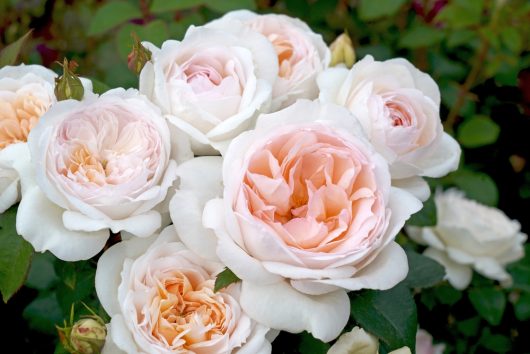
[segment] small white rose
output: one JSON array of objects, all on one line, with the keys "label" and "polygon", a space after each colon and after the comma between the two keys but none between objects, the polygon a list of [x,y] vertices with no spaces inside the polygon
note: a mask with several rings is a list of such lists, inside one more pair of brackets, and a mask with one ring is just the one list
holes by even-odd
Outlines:
[{"label": "small white rose", "polygon": [[[361,327],[354,327],[351,331],[343,334],[339,338],[328,351],[327,354],[378,354],[379,346],[379,342],[377,338],[363,330]],[[409,347],[405,347],[389,352],[389,354],[411,354]],[[421,354],[418,351],[417,354]]]},{"label": "small white rose", "polygon": [[267,111],[270,104],[272,86],[278,74],[278,67],[274,50],[271,44],[262,36],[242,27],[234,28],[232,32],[191,26],[182,41],[169,40],[163,43],[160,50],[151,44],[145,43],[152,52],[152,59],[144,67],[140,75],[140,91],[148,96],[162,111],[170,122],[184,132],[190,137],[193,150],[196,155],[215,155],[223,152],[230,140],[243,131],[252,128],[256,115],[261,111]]},{"label": "small white rose", "polygon": [[318,98],[318,88],[316,82],[317,75],[329,66],[331,54],[321,35],[313,32],[307,24],[299,19],[279,14],[271,14],[259,15],[247,10],[231,11],[219,19],[208,23],[207,27],[229,30],[234,27],[234,22],[240,22],[245,26],[265,36],[273,45],[276,52],[279,66],[278,78],[274,85],[272,93],[272,112],[293,104],[298,98],[314,99]]},{"label": "small white rose", "polygon": [[240,284],[233,284],[214,293],[215,276],[224,268],[222,264],[205,261],[190,251],[180,242],[173,227],[168,227],[159,235],[143,239],[136,238],[116,244],[104,253],[99,259],[96,274],[96,292],[104,308],[111,317],[107,339],[103,353],[157,353],[161,354],[180,353],[215,354],[270,354],[271,346],[267,338],[268,328],[252,320],[242,309],[239,303]]},{"label": "small white rose", "polygon": [[100,96],[87,98],[82,101],[68,100],[59,102],[52,106],[30,133],[28,142],[37,184],[27,188],[17,212],[17,231],[39,251],[49,250],[61,259],[70,261],[90,258],[102,249],[109,235],[109,230],[115,233],[124,230],[141,237],[149,236],[162,225],[160,213],[154,209],[166,196],[167,191],[176,177],[176,162],[170,157],[171,151],[170,137],[167,123],[158,108],[136,90],[114,89]]},{"label": "small white rose", "polygon": [[497,280],[504,284],[511,283],[511,277],[504,268],[506,264],[516,261],[524,256],[523,244],[527,238],[526,234],[520,232],[520,225],[517,221],[509,219],[501,210],[483,205],[464,197],[462,192],[451,189],[444,192],[437,192],[435,199],[437,211],[437,226],[423,228],[408,226],[406,229],[410,237],[419,243],[429,246],[424,254],[436,260],[446,267],[446,278],[456,289],[465,289],[470,283],[473,269],[488,278]]}]

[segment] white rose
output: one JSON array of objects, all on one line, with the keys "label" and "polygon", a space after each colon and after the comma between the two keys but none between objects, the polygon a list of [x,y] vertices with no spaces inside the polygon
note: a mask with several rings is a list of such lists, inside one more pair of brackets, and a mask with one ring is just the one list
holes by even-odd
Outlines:
[{"label": "white rose", "polygon": [[82,101],[68,100],[59,102],[51,107],[31,132],[28,141],[37,184],[28,189],[24,194],[17,213],[17,231],[39,251],[49,250],[61,259],[70,261],[90,258],[102,249],[109,235],[109,229],[116,233],[124,230],[141,237],[149,236],[162,225],[160,213],[152,209],[163,200],[176,175],[176,162],[170,158],[171,147],[168,126],[158,108],[136,90],[114,89],[98,97],[91,97]]},{"label": "white rose", "polygon": [[364,288],[389,289],[407,276],[408,265],[405,253],[393,240],[407,218],[421,208],[421,202],[405,191],[390,186],[390,177],[385,160],[372,149],[349,112],[341,107],[300,100],[280,112],[259,116],[255,130],[243,133],[232,141],[223,161],[220,157],[201,157],[186,162],[178,168],[181,183],[170,205],[172,219],[179,232],[188,231],[181,239],[189,248],[213,260],[218,258],[243,280],[241,300],[243,308],[252,316],[270,327],[294,332],[309,331],[317,338],[328,341],[336,337],[347,322],[349,302],[345,289],[356,290]]},{"label": "white rose", "polygon": [[433,227],[426,227],[422,228],[409,226],[406,230],[411,238],[418,242],[429,246],[424,254],[440,262],[446,269],[446,277],[453,286],[458,289],[465,289],[470,283],[473,269],[488,278],[497,280],[504,284],[511,283],[511,277],[504,269],[505,265],[523,257],[524,253],[523,244],[527,238],[526,234],[520,232],[520,224],[514,220],[510,220],[501,210],[486,206],[465,198],[462,192],[453,189],[436,193],[435,200],[437,211],[437,225]]},{"label": "white rose", "polygon": [[444,133],[439,114],[440,96],[438,87],[431,77],[415,68],[410,62],[401,58],[378,62],[370,56],[366,56],[349,70],[339,67],[328,69],[319,76],[318,84],[321,91],[319,98],[324,102],[331,102],[347,107],[360,122],[373,145],[389,161],[392,178],[400,181],[395,183],[401,187],[410,187],[411,191],[418,190],[417,195],[426,200],[429,194],[428,186],[417,176],[440,177],[457,168],[461,151],[457,142],[449,134]]},{"label": "white rose", "polygon": [[330,52],[321,35],[312,31],[308,25],[299,19],[279,14],[271,14],[259,15],[247,10],[240,10],[227,13],[220,19],[210,22],[205,26],[229,30],[234,27],[234,22],[240,22],[245,26],[265,36],[273,45],[276,52],[279,65],[279,76],[273,88],[272,110],[275,111],[290,105],[300,98],[315,99],[319,96],[316,81],[318,74],[328,67],[330,59]]},{"label": "white rose", "polygon": [[[0,69],[0,213],[2,213],[20,199],[20,180],[33,178],[28,170],[30,163],[30,155],[26,143],[30,131],[36,125],[40,118],[56,101],[54,93],[54,80],[57,75],[52,71],[39,65],[26,65],[22,64],[18,66],[6,66]],[[86,94],[90,94],[92,89],[90,81],[82,79]]]},{"label": "white rose", "polygon": [[252,128],[256,115],[260,110],[266,111],[270,104],[272,86],[278,74],[278,67],[273,47],[264,37],[245,28],[236,29],[237,33],[198,27],[191,27],[182,41],[169,40],[163,43],[160,50],[152,45],[147,44],[152,53],[152,59],[144,67],[140,75],[140,91],[145,94],[160,107],[171,123],[190,136],[194,153],[198,155],[217,154],[224,151],[230,140],[243,131]]},{"label": "white rose", "polygon": [[172,227],[167,227],[160,235],[142,239],[136,238],[116,244],[104,253],[99,259],[96,274],[96,291],[103,307],[111,317],[107,339],[103,353],[115,354],[124,352],[129,354],[144,353],[156,354],[185,353],[208,354],[266,354],[271,352],[271,346],[266,337],[269,329],[249,318],[239,304],[240,284],[233,284],[217,292],[213,291],[216,274],[223,270],[223,264],[207,262],[185,248]]},{"label": "white rose", "polygon": [[442,343],[434,345],[433,342],[433,337],[426,331],[422,329],[419,329],[416,334],[416,354],[443,354],[445,350],[445,344]]}]

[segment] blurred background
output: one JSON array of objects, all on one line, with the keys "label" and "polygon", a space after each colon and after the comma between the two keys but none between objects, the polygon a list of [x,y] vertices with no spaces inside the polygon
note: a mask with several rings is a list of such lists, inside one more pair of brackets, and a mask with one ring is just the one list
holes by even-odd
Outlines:
[{"label": "blurred background", "polygon": [[[378,61],[403,56],[433,77],[440,87],[442,98],[441,116],[446,130],[455,136],[463,147],[463,160],[459,170],[440,180],[430,181],[432,186],[458,186],[470,197],[482,203],[499,207],[511,218],[520,220],[524,233],[530,234],[530,6],[527,0],[232,0],[216,1],[194,0],[0,0],[0,50],[33,29],[23,49],[19,62],[41,64],[59,72],[61,68],[56,62],[64,58],[73,59],[79,64],[78,74],[92,79],[98,92],[114,87],[137,87],[137,77],[127,69],[127,55],[132,47],[131,32],[159,46],[166,39],[181,39],[189,25],[201,25],[231,10],[244,8],[263,13],[282,13],[302,19],[329,44],[342,32],[347,31],[352,39],[357,59],[371,53]],[[0,334],[4,348],[11,347],[22,353],[64,353],[58,342],[55,326],[70,316],[70,303],[83,301],[98,309],[93,287],[95,262],[63,263],[46,254],[34,256],[27,283],[8,304],[0,304],[4,324]],[[436,338],[448,342],[447,352],[467,353],[500,352],[530,353],[524,334],[529,332],[530,304],[530,267],[528,256],[523,263],[514,264],[510,270],[514,278],[514,288],[503,295],[508,304],[497,325],[472,316],[468,298],[449,287],[423,292],[417,300],[420,324]],[[321,353],[324,347],[309,336],[292,336],[286,334],[279,337],[274,353]],[[476,284],[487,280],[476,278]]]}]

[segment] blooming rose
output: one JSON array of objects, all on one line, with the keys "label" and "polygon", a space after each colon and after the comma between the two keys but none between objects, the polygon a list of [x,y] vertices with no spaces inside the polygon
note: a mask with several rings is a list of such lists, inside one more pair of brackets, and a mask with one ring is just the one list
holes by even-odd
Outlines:
[{"label": "blooming rose", "polygon": [[145,65],[140,75],[140,91],[145,94],[160,107],[170,122],[190,136],[195,154],[219,154],[213,148],[221,152],[230,140],[241,132],[252,127],[254,119],[259,110],[266,110],[270,104],[272,86],[279,72],[273,47],[263,36],[243,28],[239,28],[236,33],[205,28],[190,27],[183,41],[167,40],[160,49],[146,43],[152,52],[152,60]]},{"label": "blooming rose", "polygon": [[328,66],[330,59],[330,52],[321,35],[314,33],[304,21],[284,15],[274,14],[259,15],[247,10],[231,11],[221,18],[206,25],[208,27],[218,28],[228,30],[234,26],[234,22],[240,22],[245,26],[265,36],[273,45],[276,52],[279,65],[278,79],[274,85],[272,94],[273,98],[272,109],[277,110],[289,106],[299,98],[314,99],[318,97],[318,88],[316,82],[317,75]]},{"label": "blooming rose", "polygon": [[389,162],[392,179],[413,178],[413,181],[402,181],[397,183],[404,187],[411,184],[422,187],[418,195],[423,199],[427,199],[429,192],[427,185],[417,176],[440,177],[457,168],[461,151],[457,142],[444,131],[439,117],[440,95],[438,87],[429,75],[421,72],[406,60],[401,58],[379,62],[368,56],[356,63],[350,70],[340,67],[328,69],[319,76],[320,100],[339,104],[348,108],[360,122],[369,139],[375,147]]},{"label": "blooming rose", "polygon": [[[354,327],[351,331],[343,334],[339,338],[328,351],[327,354],[378,354],[379,346],[379,342],[377,338],[363,330],[361,327]],[[409,347],[405,347],[389,352],[389,354],[411,354]],[[420,352],[416,353],[420,354]]]},{"label": "blooming rose", "polygon": [[240,284],[235,284],[214,293],[215,276],[224,268],[221,264],[204,261],[179,242],[173,227],[167,227],[158,238],[153,237],[142,239],[136,238],[116,244],[104,253],[99,260],[96,275],[96,291],[103,307],[112,318],[109,327],[109,332],[103,353],[115,353],[125,352],[129,354],[142,353],[250,354],[271,353],[271,346],[265,336],[269,329],[250,319],[241,308],[238,302]]},{"label": "blooming rose", "polygon": [[[27,171],[30,160],[29,150],[26,145],[29,132],[37,123],[40,118],[56,100],[54,93],[54,79],[57,75],[52,71],[39,65],[23,65],[16,66],[6,66],[0,69],[0,214],[20,199],[19,184],[21,178],[31,178],[31,174]],[[91,91],[91,82],[83,79],[83,84],[87,92]]]},{"label": "blooming rose", "polygon": [[[390,185],[388,166],[382,157],[373,151],[348,111],[335,105],[325,105],[300,99],[295,105],[276,113],[259,116],[255,130],[244,133],[232,141],[223,161],[222,179],[218,172],[221,158],[207,157],[190,160],[179,167],[181,185],[170,205],[170,210],[175,226],[189,229],[190,235],[182,240],[193,249],[212,258],[217,256],[237,275],[243,280],[241,300],[243,308],[253,317],[271,327],[296,332],[308,329],[315,337],[328,341],[339,335],[348,318],[349,301],[344,289],[355,290],[365,288],[390,289],[407,275],[408,267],[406,254],[393,240],[407,218],[421,208],[421,202],[408,193]],[[200,224],[201,210],[206,202],[202,223],[216,233],[204,232]],[[223,199],[211,199],[222,192]],[[216,255],[212,250],[217,243]]]},{"label": "blooming rose", "polygon": [[505,271],[504,266],[523,257],[524,253],[523,245],[528,235],[520,233],[520,225],[516,220],[511,220],[501,211],[495,208],[486,206],[465,198],[462,192],[455,190],[448,190],[442,193],[436,193],[435,202],[437,210],[437,225],[433,227],[407,227],[407,231],[410,237],[418,242],[429,246],[424,254],[440,262],[446,269],[446,277],[453,286],[458,289],[465,289],[470,283],[473,269],[486,277],[500,281],[507,284],[511,283],[511,276]]},{"label": "blooming rose", "polygon": [[90,258],[102,249],[109,235],[109,228],[115,233],[124,230],[141,237],[150,236],[161,224],[160,213],[152,209],[165,198],[168,188],[176,177],[176,162],[170,159],[170,140],[167,123],[157,108],[135,90],[114,89],[100,96],[88,98],[82,101],[68,100],[57,103],[47,112],[31,132],[28,142],[35,171],[37,183],[24,194],[17,213],[17,231],[39,251],[49,250],[59,258],[70,261]]}]

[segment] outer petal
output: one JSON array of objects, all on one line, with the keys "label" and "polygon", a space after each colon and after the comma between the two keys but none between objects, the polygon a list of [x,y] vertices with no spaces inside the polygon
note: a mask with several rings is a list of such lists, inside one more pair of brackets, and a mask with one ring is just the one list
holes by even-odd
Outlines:
[{"label": "outer petal", "polygon": [[453,287],[459,290],[463,290],[468,286],[471,281],[472,275],[472,270],[471,266],[467,265],[462,265],[457,263],[453,261],[443,252],[430,247],[425,250],[424,255],[431,258],[435,260],[444,266],[446,273],[445,277]]},{"label": "outer petal", "polygon": [[305,295],[295,290],[285,281],[267,285],[260,285],[243,281],[240,302],[242,307],[249,316],[269,327],[296,333],[306,330],[316,338],[329,342],[338,336],[348,321],[349,315],[349,299],[345,291],[341,290],[318,296]]},{"label": "outer petal", "polygon": [[115,346],[119,348],[128,354],[139,354],[138,349],[121,313],[117,315],[113,316],[111,320],[109,333]]},{"label": "outer petal", "polygon": [[456,170],[460,161],[461,149],[456,140],[446,133],[443,133],[438,146],[433,146],[430,150],[430,154],[419,160],[415,164],[421,171],[420,175],[428,177],[438,178],[444,176],[450,172]]},{"label": "outer petal", "polygon": [[429,198],[430,194],[430,190],[429,186],[426,181],[422,178],[418,176],[413,176],[413,177],[402,179],[392,179],[392,185],[407,191],[423,202]]},{"label": "outer petal", "polygon": [[179,166],[178,170],[178,174],[180,178],[180,185],[170,203],[170,214],[175,228],[180,236],[181,240],[186,246],[197,254],[210,260],[218,261],[216,250],[217,239],[213,231],[204,227],[202,223],[203,211],[207,201],[222,195],[222,157],[200,157],[186,162]]},{"label": "outer petal", "polygon": [[93,232],[89,233],[72,231],[65,228],[62,222],[62,215],[64,210],[48,200],[38,187],[33,187],[25,193],[17,212],[17,219],[16,224],[17,232],[33,245],[36,251],[42,252],[49,250],[56,256],[61,259],[67,261],[74,261],[88,259],[97,254],[104,246],[109,234],[107,230]]},{"label": "outer petal", "polygon": [[[314,282],[332,285],[350,290],[371,289],[382,290],[386,290],[393,287],[405,278],[408,273],[408,264],[407,257],[403,249],[397,243],[393,242],[386,246],[383,250],[370,264],[357,273],[352,278],[340,279],[318,280]],[[302,287],[304,281],[299,281]]]},{"label": "outer petal", "polygon": [[118,301],[118,288],[121,281],[121,274],[125,258],[135,258],[144,253],[156,238],[157,234],[147,238],[133,238],[127,241],[118,243],[110,248],[102,254],[98,261],[95,280],[96,293],[105,311],[112,317],[120,312],[120,307]]},{"label": "outer petal", "polygon": [[237,354],[270,354],[272,350],[271,343],[267,339],[267,335],[270,329],[260,324],[256,324],[253,329],[249,336],[250,340],[245,343],[241,348],[236,351]]}]

